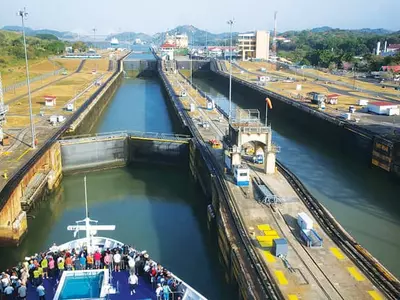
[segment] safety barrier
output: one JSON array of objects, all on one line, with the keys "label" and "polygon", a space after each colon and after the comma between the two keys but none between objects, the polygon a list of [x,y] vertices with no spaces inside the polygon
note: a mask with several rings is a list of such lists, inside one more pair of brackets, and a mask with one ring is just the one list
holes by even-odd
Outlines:
[{"label": "safety barrier", "polygon": [[[33,83],[39,81],[44,80],[52,76],[58,75],[65,71],[65,68],[62,68],[55,71],[46,73],[35,77],[34,78],[30,78],[30,83]],[[7,86],[3,88],[3,92],[6,93],[11,91],[15,91],[15,89],[25,86],[27,83],[26,81],[22,81],[11,85]]]},{"label": "safety barrier", "polygon": [[[85,103],[84,102],[69,119],[65,121],[63,125],[46,141],[28,161],[28,162],[21,167],[10,179],[3,188],[0,193],[0,211],[4,207],[12,193],[17,186],[25,175],[34,165],[42,156],[58,139],[70,126],[79,116],[93,101],[102,91],[113,78],[118,75],[122,70],[121,65],[122,64],[118,63],[118,67],[111,77],[106,80],[97,91],[94,92]],[[119,62],[124,59],[129,53],[119,59]]]}]

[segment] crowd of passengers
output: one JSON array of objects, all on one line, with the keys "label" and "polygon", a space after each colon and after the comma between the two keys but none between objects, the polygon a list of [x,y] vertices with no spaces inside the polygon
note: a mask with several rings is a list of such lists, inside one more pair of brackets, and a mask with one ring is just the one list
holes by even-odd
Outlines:
[{"label": "crowd of passengers", "polygon": [[123,270],[129,271],[129,276],[128,283],[130,287],[131,295],[135,294],[135,289],[139,283],[138,277],[152,285],[158,300],[178,300],[182,299],[185,291],[184,285],[173,278],[170,272],[159,264],[157,264],[150,259],[146,251],[138,252],[133,248],[129,246],[124,246],[120,248],[106,249],[92,253],[87,253],[86,248],[80,251],[73,249],[69,251],[51,251],[47,253],[36,254],[17,266],[7,270],[1,274],[0,292],[1,292],[0,300],[7,300],[26,299],[28,291],[27,286],[32,285],[36,291],[38,299],[42,300],[46,299],[46,290],[43,284],[44,279],[53,279],[57,283],[65,270],[107,269],[108,268],[116,272]]}]

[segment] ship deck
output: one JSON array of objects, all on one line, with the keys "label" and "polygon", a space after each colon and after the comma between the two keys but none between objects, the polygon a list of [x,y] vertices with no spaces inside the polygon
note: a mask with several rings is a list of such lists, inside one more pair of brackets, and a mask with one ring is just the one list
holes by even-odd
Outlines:
[{"label": "ship deck", "polygon": [[[154,290],[150,283],[146,282],[143,278],[139,276],[139,283],[136,289],[136,293],[134,295],[130,295],[130,291],[128,283],[129,271],[122,271],[120,272],[112,272],[112,286],[118,286],[118,291],[116,294],[112,294],[108,295],[108,299],[125,299],[156,300],[157,298]],[[43,279],[43,285],[46,291],[46,299],[53,299],[55,295],[58,286],[58,282],[55,278],[51,279]],[[38,296],[35,288],[29,281],[28,285],[28,289],[27,300],[37,300]]]}]

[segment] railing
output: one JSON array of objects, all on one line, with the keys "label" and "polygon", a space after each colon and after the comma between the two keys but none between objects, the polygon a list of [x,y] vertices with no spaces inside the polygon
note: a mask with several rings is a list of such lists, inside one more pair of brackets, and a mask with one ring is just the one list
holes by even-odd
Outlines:
[{"label": "railing", "polygon": [[[58,75],[65,71],[67,69],[62,68],[55,71],[46,73],[35,77],[30,79],[30,83],[33,83],[42,80],[46,79],[52,76]],[[3,92],[6,93],[11,91],[15,91],[15,89],[22,87],[26,85],[26,81],[22,81],[11,85],[7,86],[3,88]]]},{"label": "railing", "polygon": [[187,141],[191,139],[190,135],[167,133],[147,132],[137,131],[114,131],[116,132],[97,133],[63,137],[59,141],[64,144],[72,140],[78,140],[76,139],[85,140],[97,140],[122,137],[120,138],[129,137],[135,137],[151,139],[158,140],[166,140]]}]

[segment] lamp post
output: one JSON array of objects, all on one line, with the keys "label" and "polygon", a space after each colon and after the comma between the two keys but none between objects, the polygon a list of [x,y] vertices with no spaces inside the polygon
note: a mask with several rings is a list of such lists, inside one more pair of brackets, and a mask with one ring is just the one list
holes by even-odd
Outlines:
[{"label": "lamp post", "polygon": [[93,49],[96,49],[95,44],[96,33],[97,29],[95,28],[92,29],[93,33]]},{"label": "lamp post", "polygon": [[35,143],[35,130],[33,120],[32,109],[32,105],[31,92],[30,85],[29,70],[28,61],[27,50],[25,33],[24,20],[27,17],[28,13],[27,13],[25,8],[22,10],[18,11],[17,15],[21,17],[22,23],[23,38],[25,55],[26,71],[26,77],[28,92],[29,111],[30,117],[31,132],[32,138],[31,146],[34,150],[36,146]]},{"label": "lamp post", "polygon": [[232,93],[232,27],[234,23],[234,21],[233,19],[226,22],[229,24],[230,28],[230,50],[229,48],[230,54],[230,62],[229,81],[229,120],[229,124],[231,123],[232,113],[232,105],[231,101]]},{"label": "lamp post", "polygon": [[193,58],[194,48],[194,44],[193,31],[191,35],[192,39],[192,46],[190,58],[191,58],[190,63],[191,71],[190,75],[191,73],[191,84],[193,84]]}]

